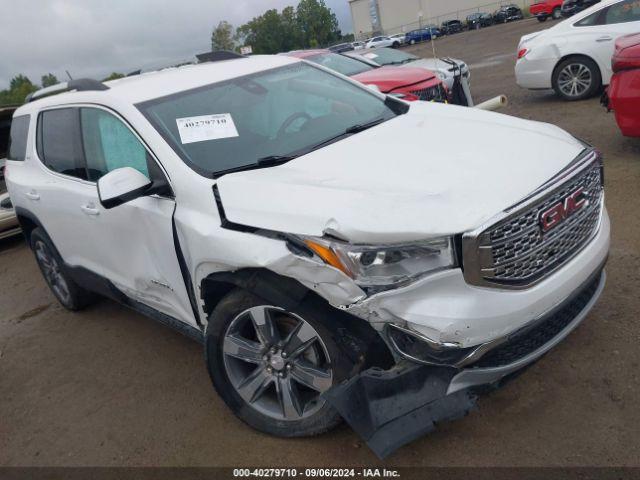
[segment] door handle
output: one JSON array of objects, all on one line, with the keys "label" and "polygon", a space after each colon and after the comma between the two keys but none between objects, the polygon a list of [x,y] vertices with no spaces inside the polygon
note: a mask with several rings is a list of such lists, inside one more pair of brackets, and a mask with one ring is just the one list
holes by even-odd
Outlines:
[{"label": "door handle", "polygon": [[25,193],[25,196],[31,200],[36,201],[40,200],[40,196],[37,192],[32,190],[33,191]]},{"label": "door handle", "polygon": [[93,203],[89,203],[80,207],[83,212],[88,215],[95,216],[99,215],[101,212],[97,209]]},{"label": "door handle", "polygon": [[611,41],[614,39],[610,36],[603,36],[596,39],[596,42],[604,42]]}]

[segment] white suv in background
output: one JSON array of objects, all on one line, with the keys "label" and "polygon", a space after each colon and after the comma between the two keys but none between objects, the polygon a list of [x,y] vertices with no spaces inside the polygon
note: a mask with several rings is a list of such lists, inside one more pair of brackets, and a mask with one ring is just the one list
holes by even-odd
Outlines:
[{"label": "white suv in background", "polygon": [[546,30],[523,36],[518,47],[518,58],[515,69],[516,80],[519,86],[529,89],[554,89],[557,94],[566,100],[581,100],[593,96],[605,85],[609,84],[612,74],[611,58],[613,54],[616,39],[627,34],[640,32],[640,2],[636,0],[605,0],[565,20]]},{"label": "white suv in background", "polygon": [[461,416],[473,406],[476,387],[497,384],[542,356],[581,323],[603,290],[610,226],[604,203],[601,157],[594,149],[554,126],[470,108],[418,102],[411,104],[381,94],[327,69],[286,56],[256,56],[170,69],[104,83],[81,79],[37,93],[14,114],[6,181],[22,227],[48,285],[62,305],[74,311],[88,305],[100,293],[204,342],[207,365],[216,391],[241,419],[259,430],[281,436],[314,435],[334,427],[342,416],[381,457],[431,429],[437,422]]}]

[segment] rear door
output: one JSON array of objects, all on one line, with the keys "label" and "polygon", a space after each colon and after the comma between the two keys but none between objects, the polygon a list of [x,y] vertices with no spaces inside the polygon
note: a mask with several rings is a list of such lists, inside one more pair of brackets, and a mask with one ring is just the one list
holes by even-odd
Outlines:
[{"label": "rear door", "polygon": [[80,134],[79,109],[71,107],[44,110],[38,115],[36,135],[36,158],[30,171],[29,185],[23,192],[29,204],[27,208],[38,217],[65,262],[72,267],[81,267],[95,273],[101,273],[101,267],[94,254],[99,238],[94,235],[98,217],[94,213],[98,209],[95,193],[95,185],[88,181],[83,156]]}]

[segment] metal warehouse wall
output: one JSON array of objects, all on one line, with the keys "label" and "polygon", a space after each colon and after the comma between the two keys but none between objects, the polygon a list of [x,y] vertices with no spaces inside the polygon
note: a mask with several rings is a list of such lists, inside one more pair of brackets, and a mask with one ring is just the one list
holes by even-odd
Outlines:
[{"label": "metal warehouse wall", "polygon": [[452,19],[464,20],[467,15],[476,12],[485,12],[492,13],[502,5],[515,4],[521,7],[526,14],[528,7],[535,0],[509,0],[503,1],[473,0],[349,0],[355,37],[362,38],[370,36],[373,31],[370,14],[372,1],[376,1],[383,33],[390,34],[405,32],[431,23],[439,25],[445,20]]}]

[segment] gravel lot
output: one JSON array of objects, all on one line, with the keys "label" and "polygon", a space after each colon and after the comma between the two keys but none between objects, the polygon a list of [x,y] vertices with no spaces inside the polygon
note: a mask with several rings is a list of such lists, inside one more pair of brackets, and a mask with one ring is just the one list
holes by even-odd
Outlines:
[{"label": "gravel lot", "polygon": [[[283,440],[259,434],[237,420],[213,392],[198,344],[110,301],[104,301],[84,312],[72,315],[57,305],[41,277],[30,252],[20,239],[0,241],[0,465],[261,466],[347,465],[388,466],[583,466],[640,465],[639,363],[640,261],[640,139],[624,139],[617,129],[614,118],[600,107],[597,99],[573,104],[563,103],[547,92],[520,91],[513,76],[514,56],[519,36],[552,24],[527,20],[437,40],[438,54],[462,58],[471,64],[474,96],[480,101],[505,92],[512,102],[504,113],[557,124],[600,148],[606,156],[607,202],[613,225],[613,241],[608,269],[609,281],[600,303],[580,328],[530,370],[503,389],[481,399],[478,411],[400,450],[382,463],[377,459],[347,426],[313,439]],[[431,55],[431,47],[427,44],[408,48],[423,56]]]}]

